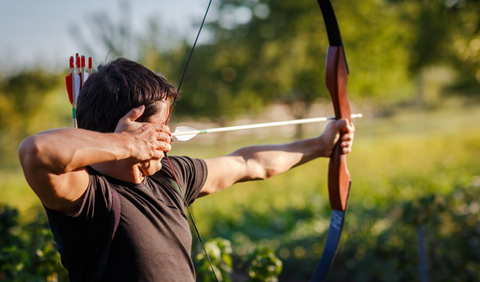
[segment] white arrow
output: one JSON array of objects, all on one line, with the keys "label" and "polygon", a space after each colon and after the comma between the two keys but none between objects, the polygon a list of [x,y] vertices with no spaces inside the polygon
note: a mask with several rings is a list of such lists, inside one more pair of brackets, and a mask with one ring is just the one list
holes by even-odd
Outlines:
[{"label": "white arrow", "polygon": [[[180,141],[187,141],[199,134],[202,134],[218,132],[234,131],[239,130],[251,129],[289,125],[304,124],[309,123],[322,122],[335,119],[335,117],[320,117],[316,118],[300,119],[294,120],[284,121],[264,123],[245,125],[225,127],[216,128],[208,129],[201,129],[199,130],[189,126],[180,126],[176,128],[172,135],[176,137]],[[351,117],[353,119],[362,117],[362,114],[352,114]]]}]

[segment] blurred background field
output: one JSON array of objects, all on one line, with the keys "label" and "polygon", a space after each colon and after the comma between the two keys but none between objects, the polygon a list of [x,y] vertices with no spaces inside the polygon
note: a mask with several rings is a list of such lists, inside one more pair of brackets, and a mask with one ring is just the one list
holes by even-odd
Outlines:
[{"label": "blurred background field", "polygon": [[[356,131],[354,150],[348,158],[348,166],[353,180],[349,209],[337,257],[327,281],[480,281],[480,86],[480,31],[479,4],[473,1],[366,1],[338,0],[333,2],[343,35],[351,72],[349,90],[353,111],[364,113],[364,118],[355,121]],[[215,1],[200,44],[194,54],[183,88],[183,97],[176,106],[171,127],[185,123],[199,128],[331,115],[332,111],[323,77],[327,39],[316,1],[277,1]],[[195,202],[192,209],[201,233],[222,256],[216,266],[222,269],[225,281],[308,281],[321,255],[330,218],[326,180],[328,159],[319,159],[273,179],[238,185]],[[0,281],[66,281],[66,275],[61,266],[41,205],[25,181],[17,160],[17,148],[22,139],[29,135],[52,128],[70,126],[70,107],[64,85],[68,57],[61,58],[66,67],[35,62],[12,64],[0,69]],[[64,39],[77,48],[66,47],[72,55],[77,52],[93,57],[96,63],[103,62],[109,50],[108,60],[124,56],[165,74],[175,85],[178,81],[202,13],[188,11],[188,27],[181,33],[154,12],[140,20],[135,17],[136,2],[116,1],[83,16],[88,24],[70,23],[71,37]],[[287,142],[320,134],[325,124],[200,136],[189,142],[175,142],[171,154],[207,158],[226,154],[242,146]],[[260,248],[268,248],[274,255],[271,264],[252,270],[251,254]],[[200,255],[197,264],[198,281],[210,281],[211,277]],[[255,278],[252,273],[265,274],[268,279]],[[202,254],[196,242],[193,255]],[[50,16],[48,20],[55,23],[62,17]],[[284,265],[278,277],[278,260]],[[10,7],[2,2],[3,13]],[[229,241],[209,241],[220,237]]]}]

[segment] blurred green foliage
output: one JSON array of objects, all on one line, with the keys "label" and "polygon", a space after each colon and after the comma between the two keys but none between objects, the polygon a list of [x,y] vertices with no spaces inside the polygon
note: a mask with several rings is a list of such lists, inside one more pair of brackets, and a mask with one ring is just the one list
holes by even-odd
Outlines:
[{"label": "blurred green foliage", "polygon": [[54,245],[53,236],[49,228],[45,213],[38,208],[34,208],[30,211],[29,218],[25,218],[25,222],[19,221],[19,215],[17,210],[4,205],[0,205],[0,280],[5,282],[10,281],[20,282],[41,281],[67,281],[68,277],[65,269],[61,266],[60,257]]},{"label": "blurred green foliage", "polygon": [[[231,255],[232,253],[231,242],[225,239],[221,238],[216,238],[209,241],[205,243],[205,250],[204,252],[201,252],[195,257],[195,261],[197,265],[196,269],[198,270],[197,280],[208,282],[212,282],[216,281],[211,271],[215,271],[216,278],[217,276],[218,281],[230,281],[229,275],[231,274],[232,270],[232,260]],[[205,254],[206,251],[208,254],[208,258]]]},{"label": "blurred green foliage", "polygon": [[[427,259],[428,281],[479,281],[480,269],[480,246],[479,237],[480,207],[477,200],[480,195],[480,179],[477,175],[472,184],[465,186],[460,181],[450,194],[432,194],[408,201],[397,201],[386,209],[365,209],[352,200],[339,253],[327,281],[420,281],[419,266],[419,252],[423,251]],[[281,281],[308,281],[320,257],[325,238],[328,213],[324,212],[302,218],[288,210],[281,211],[267,210],[271,221],[279,223],[283,217],[296,218],[290,231],[284,228],[266,226],[262,217],[251,217],[237,227],[223,230],[222,236],[232,239],[233,250],[229,240],[220,239],[211,240],[205,243],[220,281],[244,281],[247,274],[251,281],[275,281],[284,266],[283,274],[277,278]],[[44,220],[43,212],[31,213],[39,219],[24,226],[11,220],[16,218],[16,210],[3,207],[0,214],[2,234],[0,238],[2,242],[0,253],[0,278],[4,281],[67,281],[66,271],[61,268],[58,254],[53,246],[51,234]],[[196,257],[198,281],[214,281],[204,255],[200,253]],[[245,229],[244,225],[263,229],[262,239],[255,236],[255,228]],[[230,215],[228,210],[218,214],[216,220],[221,222]],[[258,244],[275,247],[277,255],[265,247],[254,247]],[[420,239],[425,241],[426,250],[418,250]],[[248,216],[249,211],[242,211],[241,217]],[[419,226],[426,231],[419,233]],[[241,235],[237,228],[242,228]]]},{"label": "blurred green foliage", "polygon": [[[227,119],[245,112],[252,114],[261,113],[267,104],[274,102],[288,105],[292,116],[299,119],[308,115],[314,102],[330,99],[324,80],[325,59],[328,42],[321,13],[316,1],[303,0],[299,1],[223,1],[218,4],[218,20],[211,22],[207,29],[212,36],[211,42],[197,47],[195,57],[191,63],[184,91],[193,97],[179,102],[179,113],[198,116],[206,116],[201,109],[209,109],[212,117],[222,124],[222,117]],[[413,85],[408,72],[408,26],[394,23],[402,21],[400,11],[393,5],[379,1],[337,1],[335,6],[343,35],[347,57],[353,75],[349,79],[350,96],[354,102],[365,97],[384,104],[399,102],[412,96]],[[384,15],[377,16],[380,9]]]},{"label": "blurred green foliage", "polygon": [[283,266],[281,261],[275,254],[273,250],[260,246],[255,249],[248,257],[249,265],[247,270],[249,277],[249,281],[254,282],[278,282],[278,277],[283,270]]},{"label": "blurred green foliage", "polygon": [[50,73],[37,69],[35,70],[24,70],[6,77],[0,77],[0,167],[5,168],[17,167],[17,149],[20,141],[29,135],[54,127],[58,127],[64,125],[68,122],[69,103],[63,82],[62,75]]}]

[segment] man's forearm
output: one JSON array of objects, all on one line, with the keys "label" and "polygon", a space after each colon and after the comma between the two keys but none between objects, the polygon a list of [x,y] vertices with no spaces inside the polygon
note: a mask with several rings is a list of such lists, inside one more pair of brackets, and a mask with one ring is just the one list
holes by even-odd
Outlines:
[{"label": "man's forearm", "polygon": [[[308,139],[280,145],[268,145],[254,146],[242,148],[224,157],[210,159],[206,160],[209,171],[207,181],[202,191],[203,195],[207,195],[219,191],[236,183],[254,180],[266,179],[287,171],[294,167],[320,157],[329,157],[336,144],[340,144],[343,154],[350,153],[353,140],[354,127],[348,123],[348,120],[341,120],[333,121],[328,124],[321,136],[316,138]],[[340,141],[340,133],[343,129],[343,134]]]},{"label": "man's forearm", "polygon": [[25,161],[34,162],[34,165],[41,166],[55,174],[60,174],[72,171],[78,168],[97,163],[128,158],[130,153],[129,142],[129,138],[126,134],[102,133],[80,129],[58,129],[44,132],[30,137],[23,141],[20,147],[20,155]]},{"label": "man's forearm", "polygon": [[267,145],[253,146],[242,148],[230,154],[232,156],[238,156],[243,158],[249,168],[249,179],[266,179],[287,171],[292,168],[319,157],[325,157],[329,156],[328,150],[322,142],[320,138],[313,138],[285,144],[275,145]]}]

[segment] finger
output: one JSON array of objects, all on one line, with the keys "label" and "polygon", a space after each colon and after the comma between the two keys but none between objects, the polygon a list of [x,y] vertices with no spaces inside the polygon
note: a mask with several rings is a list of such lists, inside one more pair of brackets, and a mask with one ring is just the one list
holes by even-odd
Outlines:
[{"label": "finger", "polygon": [[355,131],[355,127],[353,122],[349,121],[347,122],[346,131],[348,133],[354,133]]},{"label": "finger", "polygon": [[351,147],[344,147],[346,148],[342,148],[342,150],[343,154],[347,154],[351,153],[352,149]]},{"label": "finger", "polygon": [[350,121],[346,119],[341,119],[334,121],[334,125],[337,131],[345,133],[354,133],[355,129],[354,124]]},{"label": "finger", "polygon": [[170,145],[171,144],[173,144],[173,138],[171,133],[170,132],[166,132],[166,134],[168,134],[170,142],[169,140]]},{"label": "finger", "polygon": [[170,144],[169,143],[161,142],[159,143],[161,144],[157,147],[157,151],[166,152],[168,153],[171,149],[172,148]]},{"label": "finger", "polygon": [[341,142],[340,146],[344,148],[351,147],[352,147],[353,143],[352,141],[345,141]]},{"label": "finger", "polygon": [[160,132],[162,133],[158,133],[157,140],[157,141],[164,142],[171,144],[172,142],[172,138],[170,133],[166,132]]},{"label": "finger", "polygon": [[334,124],[332,124],[337,132],[339,132],[343,130],[347,127],[348,123],[349,122],[345,119],[341,119],[331,122]]},{"label": "finger", "polygon": [[350,133],[351,134],[344,134],[342,137],[342,141],[353,141],[354,137],[354,135]]},{"label": "finger", "polygon": [[163,151],[168,153],[172,149],[171,144],[165,144],[165,146],[163,150]]},{"label": "finger", "polygon": [[152,156],[151,160],[161,160],[164,156],[164,151],[160,150],[156,150],[156,153],[155,151],[153,158]]},{"label": "finger", "polygon": [[123,117],[122,116],[122,120],[124,120],[132,122],[136,120],[143,115],[145,108],[145,107],[143,104],[142,106],[132,109]]},{"label": "finger", "polygon": [[170,138],[170,144],[174,144],[173,143],[174,140],[171,133],[169,132],[168,131],[168,135]]},{"label": "finger", "polygon": [[166,125],[162,124],[164,125],[159,125],[158,130],[156,131],[160,131],[170,133],[170,129],[168,125]]}]

